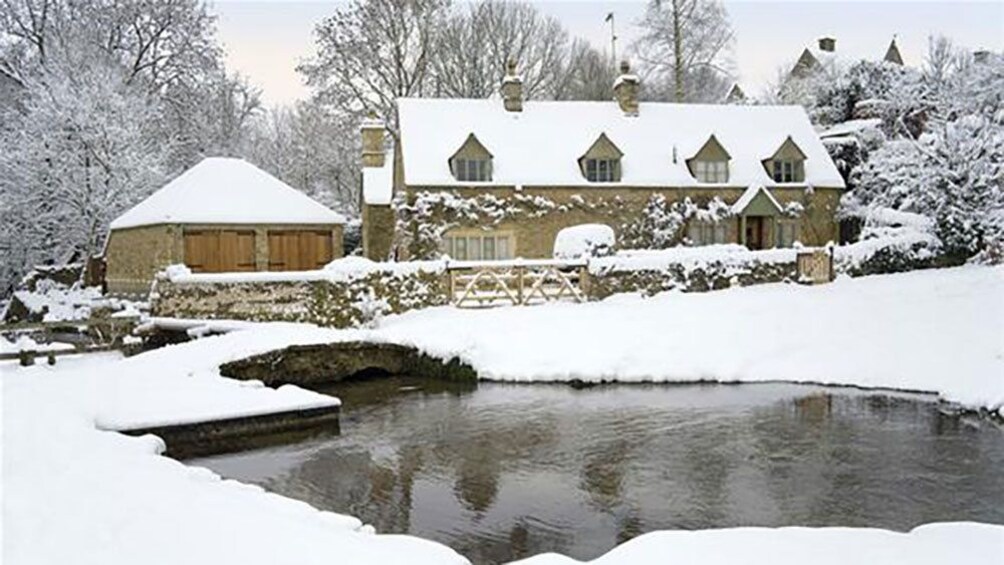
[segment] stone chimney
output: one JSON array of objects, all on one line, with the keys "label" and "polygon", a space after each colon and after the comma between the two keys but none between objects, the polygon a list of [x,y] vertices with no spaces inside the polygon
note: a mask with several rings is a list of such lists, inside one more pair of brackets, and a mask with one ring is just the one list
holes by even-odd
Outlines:
[{"label": "stone chimney", "polygon": [[825,52],[833,53],[835,50],[836,39],[832,37],[823,37],[818,39],[818,46],[820,51]]},{"label": "stone chimney", "polygon": [[522,78],[516,74],[516,63],[514,59],[509,59],[506,64],[506,74],[502,81],[501,88],[501,92],[505,110],[511,112],[521,112],[523,108],[523,97]]},{"label": "stone chimney", "polygon": [[630,73],[630,67],[628,61],[622,61],[620,65],[621,74],[613,84],[614,98],[618,103],[622,111],[628,116],[637,116],[639,112],[638,95],[640,84],[638,76]]},{"label": "stone chimney", "polygon": [[362,167],[383,167],[385,163],[385,134],[386,130],[384,122],[378,119],[374,113],[370,112],[369,116],[363,121],[360,127],[362,146]]}]

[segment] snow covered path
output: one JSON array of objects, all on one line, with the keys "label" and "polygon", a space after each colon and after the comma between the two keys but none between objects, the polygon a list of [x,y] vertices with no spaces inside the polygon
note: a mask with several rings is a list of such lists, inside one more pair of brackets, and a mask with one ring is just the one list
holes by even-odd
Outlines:
[{"label": "snow covered path", "polygon": [[814,287],[774,284],[696,294],[664,293],[648,299],[625,295],[590,304],[554,304],[536,307],[462,311],[446,307],[412,312],[386,320],[373,338],[412,345],[440,357],[459,356],[486,378],[503,380],[664,381],[791,381],[937,392],[945,399],[971,407],[1000,408],[1004,402],[1004,268],[968,267],[849,279]]}]

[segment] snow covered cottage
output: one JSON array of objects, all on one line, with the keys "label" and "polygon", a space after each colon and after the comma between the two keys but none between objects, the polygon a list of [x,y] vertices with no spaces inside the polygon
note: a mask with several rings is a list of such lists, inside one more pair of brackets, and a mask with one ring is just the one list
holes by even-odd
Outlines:
[{"label": "snow covered cottage", "polygon": [[107,266],[106,277],[109,293],[146,293],[155,274],[168,265],[183,263],[195,272],[275,271],[316,269],[342,255],[343,217],[246,161],[230,158],[208,158],[189,169],[112,222],[105,252]]},{"label": "snow covered cottage", "polygon": [[431,257],[445,253],[458,259],[550,258],[556,236],[561,229],[582,224],[605,224],[614,229],[621,244],[627,235],[639,240],[668,225],[666,215],[679,219],[673,241],[692,244],[739,243],[755,249],[794,244],[821,245],[839,236],[834,214],[845,184],[801,106],[704,105],[638,102],[639,79],[624,64],[613,88],[613,101],[523,101],[521,82],[512,65],[502,84],[502,99],[399,99],[400,142],[393,148],[393,159],[386,159],[383,125],[371,120],[363,125],[363,252],[372,259]]},{"label": "snow covered cottage", "polygon": [[[805,47],[789,73],[789,78],[804,79],[814,74],[836,59],[836,39],[832,37],[822,37],[817,40],[818,48]],[[893,37],[882,59],[884,62],[902,66],[904,62],[895,37]]]}]

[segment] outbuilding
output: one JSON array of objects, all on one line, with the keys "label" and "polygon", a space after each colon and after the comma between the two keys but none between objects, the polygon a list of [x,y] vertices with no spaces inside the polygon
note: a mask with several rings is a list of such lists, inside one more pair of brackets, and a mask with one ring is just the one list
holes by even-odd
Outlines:
[{"label": "outbuilding", "polygon": [[157,272],[169,265],[183,263],[196,273],[309,270],[316,269],[341,256],[344,217],[244,160],[232,158],[208,158],[189,169],[112,222],[105,252],[107,265],[106,280],[109,292],[119,294],[147,293]]}]

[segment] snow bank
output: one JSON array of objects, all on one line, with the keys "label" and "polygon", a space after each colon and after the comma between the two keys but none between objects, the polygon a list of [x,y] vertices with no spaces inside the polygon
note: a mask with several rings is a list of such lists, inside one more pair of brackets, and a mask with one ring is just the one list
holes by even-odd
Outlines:
[{"label": "snow bank", "polygon": [[735,266],[744,265],[754,261],[765,263],[792,263],[796,262],[797,248],[783,248],[753,251],[740,244],[719,244],[703,246],[679,246],[662,250],[622,250],[613,256],[593,259],[589,262],[590,273],[597,274],[612,272],[650,270],[663,270],[673,265],[682,265],[687,271],[715,262]]},{"label": "snow bank", "polygon": [[486,378],[517,381],[696,381],[788,381],[938,392],[947,400],[971,407],[1001,408],[1004,399],[1004,268],[971,267],[841,279],[831,284],[809,287],[775,283],[699,294],[667,292],[648,299],[620,294],[598,303],[545,305],[531,308],[502,308],[479,311],[435,308],[388,318],[372,338],[415,346],[437,357],[459,357]]},{"label": "snow bank", "polygon": [[133,437],[100,431],[98,427],[125,428],[332,405],[338,400],[292,387],[271,390],[256,382],[239,382],[218,377],[217,364],[312,335],[312,329],[301,326],[269,326],[162,349],[125,360],[109,354],[86,355],[65,360],[53,367],[16,368],[13,364],[3,365],[3,422],[4,562],[24,564],[59,563],[131,564],[240,563],[247,565],[352,563],[357,564],[467,563],[465,559],[445,546],[410,536],[378,535],[355,518],[317,510],[309,505],[289,499],[159,456],[164,444],[154,436]]},{"label": "snow bank", "polygon": [[[871,565],[941,565],[947,563],[978,563],[990,561],[998,562],[1004,555],[1004,526],[972,523],[940,523],[921,526],[908,533],[902,533],[876,529],[830,528],[739,528],[697,531],[661,531],[638,536],[588,564],[593,565],[629,564],[634,565],[732,565],[739,563],[746,565],[800,565],[806,563],[817,565],[844,565],[848,563],[867,563]],[[516,562],[511,565],[578,565],[582,562],[556,554],[544,554]]]},{"label": "snow bank", "polygon": [[310,271],[272,271],[221,273],[193,273],[183,265],[173,265],[166,268],[160,275],[171,282],[180,284],[191,283],[250,283],[312,281],[348,282],[374,274],[386,274],[392,276],[405,276],[423,272],[430,273],[437,273],[445,270],[446,262],[440,261],[376,262],[359,256],[350,256],[337,259],[328,264],[322,269]]},{"label": "snow bank", "polygon": [[557,259],[575,259],[608,254],[615,244],[615,235],[612,228],[603,224],[581,224],[560,230],[555,239],[553,256]]}]

